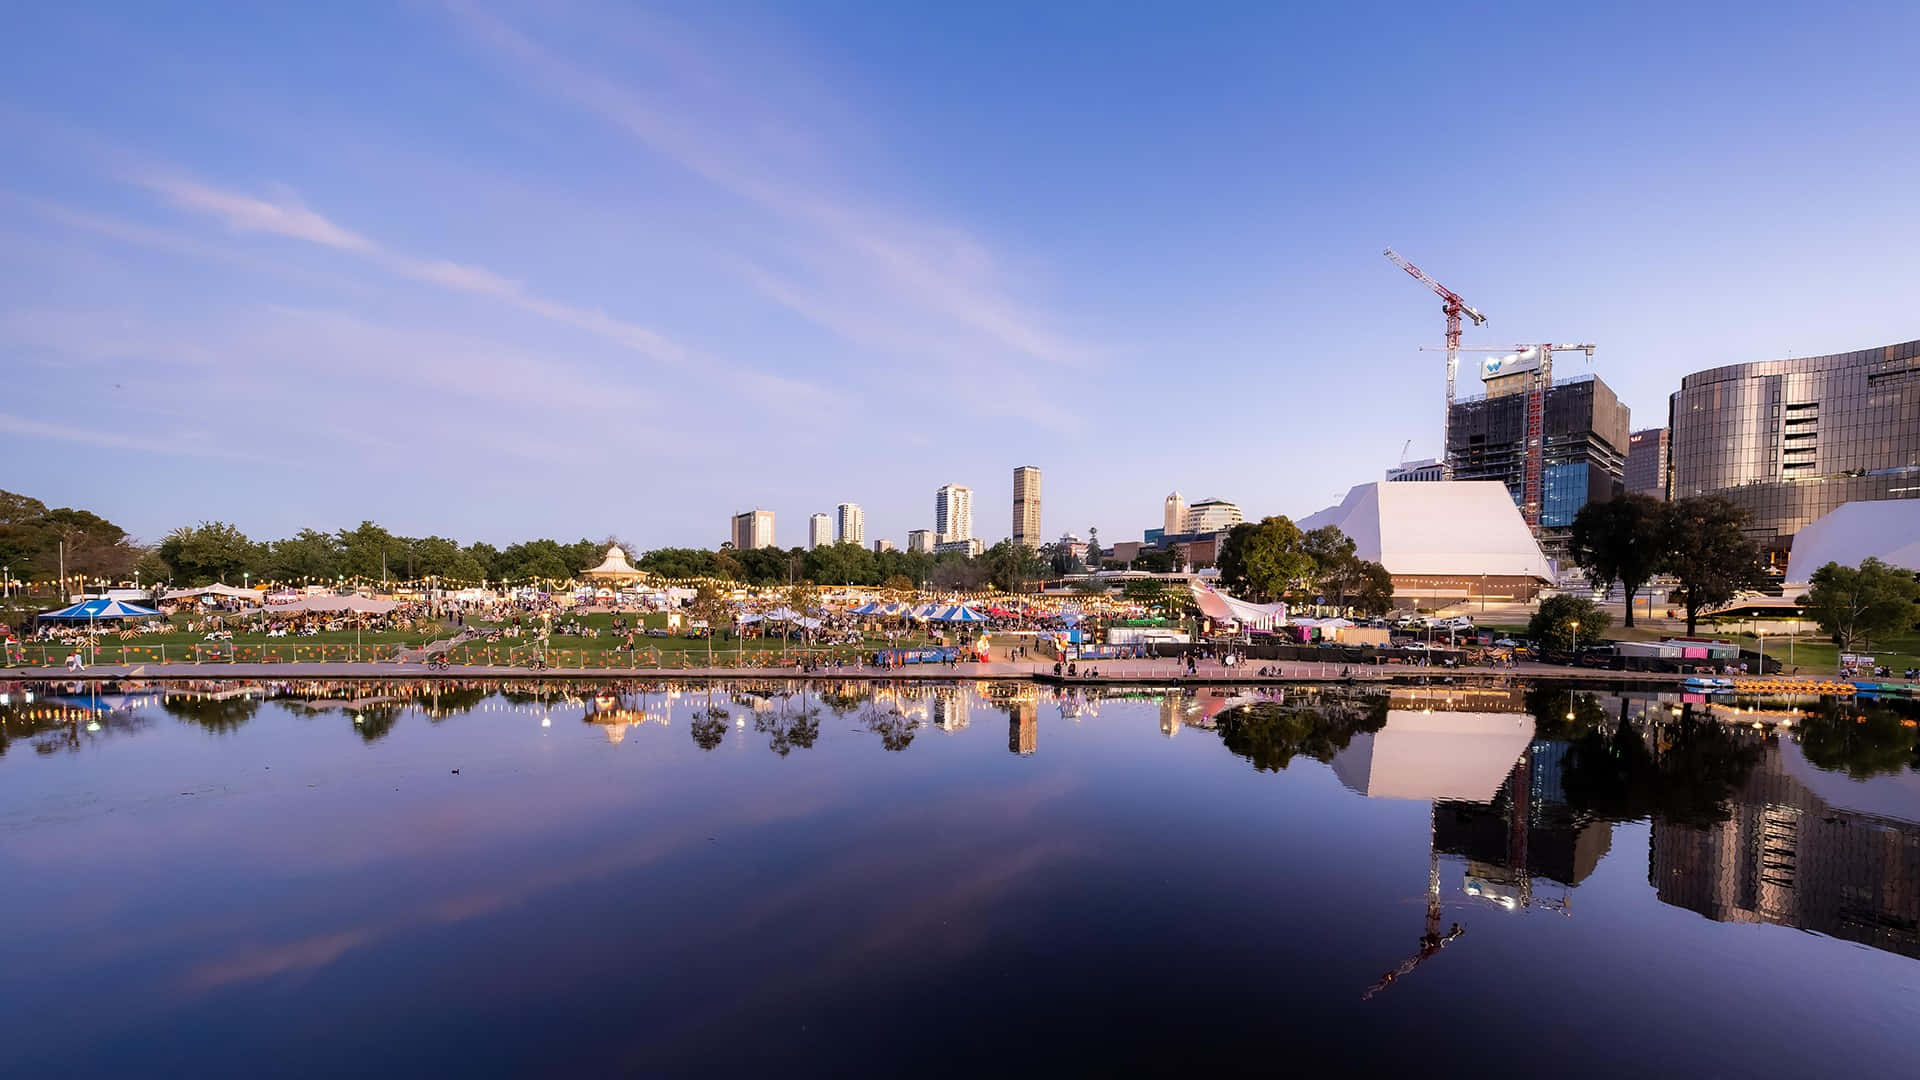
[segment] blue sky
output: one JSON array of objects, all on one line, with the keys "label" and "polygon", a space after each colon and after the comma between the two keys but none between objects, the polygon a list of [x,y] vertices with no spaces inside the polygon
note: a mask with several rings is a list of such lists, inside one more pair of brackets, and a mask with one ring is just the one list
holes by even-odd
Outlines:
[{"label": "blue sky", "polygon": [[50,5],[17,14],[0,52],[0,431],[7,488],[99,511],[149,539],[202,517],[231,520],[256,537],[377,520],[400,532],[492,540],[618,534],[641,546],[718,544],[732,511],[773,508],[782,544],[804,543],[807,514],[861,502],[870,539],[930,525],[938,484],[971,484],[978,535],[1006,536],[1014,465],[1045,469],[1045,529],[1137,538],[1169,491],[1236,499],[1251,514],[1307,515],[1399,459],[1437,453],[1443,382],[1439,304],[1380,256],[1391,243],[1490,316],[1469,342],[1596,341],[1595,369],[1651,427],[1684,373],[1725,363],[1857,348],[1920,337],[1920,6],[1652,5],[1322,5],[728,4],[461,3],[245,5],[182,14],[143,4]]}]

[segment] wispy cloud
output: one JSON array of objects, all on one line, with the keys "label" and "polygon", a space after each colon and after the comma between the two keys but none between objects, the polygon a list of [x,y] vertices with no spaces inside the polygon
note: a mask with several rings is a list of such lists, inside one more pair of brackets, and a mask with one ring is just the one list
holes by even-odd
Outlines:
[{"label": "wispy cloud", "polygon": [[223,188],[173,172],[147,172],[135,177],[136,182],[160,195],[176,208],[214,218],[235,231],[279,236],[355,254],[399,276],[446,289],[502,301],[522,311],[585,331],[663,362],[681,364],[692,358],[689,350],[661,332],[596,309],[573,305],[534,294],[518,281],[484,268],[433,257],[420,257],[397,251],[309,209],[290,191],[272,199]]},{"label": "wispy cloud", "polygon": [[52,422],[0,413],[0,431],[26,438],[161,455],[227,459],[271,463],[275,458],[232,450],[228,447],[203,445],[187,435],[175,436],[131,433],[104,428],[82,416],[63,422]]},{"label": "wispy cloud", "polygon": [[[449,8],[467,34],[544,90],[593,113],[617,129],[722,190],[773,216],[800,239],[782,247],[823,285],[868,305],[917,312],[921,344],[962,334],[1028,362],[1084,368],[1098,352],[1053,330],[1048,320],[1011,297],[999,279],[998,261],[987,246],[964,230],[947,224],[882,212],[868,199],[820,176],[816,161],[833,156],[827,139],[809,137],[807,118],[774,104],[783,98],[776,86],[748,98],[717,100],[710,88],[725,84],[706,49],[683,47],[652,23],[624,43],[646,50],[651,70],[687,93],[647,94],[552,51],[504,20],[464,0],[451,0]],[[846,318],[823,318],[828,304],[796,302],[796,290],[765,271],[747,278],[761,293],[838,334],[872,341]]]}]

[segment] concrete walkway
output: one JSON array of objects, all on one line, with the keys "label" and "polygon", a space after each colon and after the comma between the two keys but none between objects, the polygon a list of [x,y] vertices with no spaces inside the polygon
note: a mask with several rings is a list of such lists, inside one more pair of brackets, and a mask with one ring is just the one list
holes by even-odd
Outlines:
[{"label": "concrete walkway", "polygon": [[[161,680],[458,679],[512,678],[597,679],[732,679],[949,681],[959,679],[1017,679],[1056,685],[1142,686],[1360,681],[1380,685],[1456,681],[1504,683],[1515,680],[1545,680],[1601,685],[1637,684],[1652,688],[1679,689],[1685,675],[1580,669],[1540,664],[1523,664],[1513,667],[1444,668],[1403,665],[1344,665],[1333,663],[1273,662],[1227,667],[1217,662],[1203,662],[1191,676],[1183,664],[1167,660],[1118,660],[1084,664],[1075,678],[1054,677],[1051,662],[1009,662],[909,665],[897,668],[851,666],[803,672],[791,667],[637,668],[568,669],[469,665],[431,671],[424,663],[160,664],[99,666],[72,673],[61,667],[0,669],[0,678],[67,681],[137,679]],[[1262,667],[1279,673],[1262,677],[1255,673]],[[1772,676],[1771,684],[1797,681]],[[1812,684],[1833,680],[1797,680]]]}]

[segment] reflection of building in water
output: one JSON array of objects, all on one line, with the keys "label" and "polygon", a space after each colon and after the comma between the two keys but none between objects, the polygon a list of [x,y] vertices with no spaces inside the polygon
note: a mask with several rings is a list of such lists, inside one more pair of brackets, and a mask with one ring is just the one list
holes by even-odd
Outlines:
[{"label": "reflection of building in water", "polygon": [[1178,734],[1183,725],[1183,717],[1187,702],[1186,695],[1174,692],[1168,692],[1159,699],[1160,729],[1163,735],[1170,738]]},{"label": "reflection of building in water", "polygon": [[1717,921],[1769,923],[1809,930],[1920,959],[1920,824],[1837,806],[1853,794],[1844,776],[1819,773],[1806,763],[1797,746],[1769,740],[1745,785],[1734,795],[1729,820],[1702,828],[1663,822],[1656,818],[1652,830],[1649,878],[1661,901],[1697,912]]},{"label": "reflection of building in water", "polygon": [[1010,752],[1022,755],[1031,755],[1037,752],[1037,707],[1034,701],[1013,701],[1008,703],[1010,720],[1008,748]]},{"label": "reflection of building in water", "polygon": [[1492,799],[1482,802],[1442,802],[1436,807],[1435,844],[1440,851],[1465,858],[1464,886],[1467,892],[1510,906],[1530,904],[1534,879],[1545,879],[1571,888],[1588,879],[1611,847],[1611,825],[1606,821],[1570,810],[1561,795],[1561,775],[1569,744],[1560,740],[1533,740]]},{"label": "reflection of building in water", "polygon": [[931,703],[931,722],[946,732],[954,732],[967,728],[970,721],[970,695],[964,691],[944,687],[936,690]]}]

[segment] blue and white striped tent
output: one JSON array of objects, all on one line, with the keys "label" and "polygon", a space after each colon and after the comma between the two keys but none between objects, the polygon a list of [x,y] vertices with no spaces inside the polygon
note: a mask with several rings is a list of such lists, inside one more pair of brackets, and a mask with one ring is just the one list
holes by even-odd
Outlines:
[{"label": "blue and white striped tent", "polygon": [[59,610],[42,613],[39,618],[45,620],[76,621],[95,621],[136,618],[160,617],[161,613],[156,610],[110,598],[92,598]]},{"label": "blue and white striped tent", "polygon": [[936,621],[967,624],[974,623],[983,623],[989,620],[986,616],[964,605],[954,605],[926,617],[931,621]]}]

